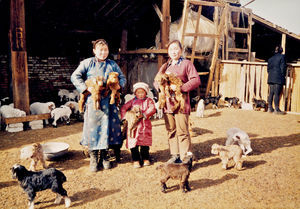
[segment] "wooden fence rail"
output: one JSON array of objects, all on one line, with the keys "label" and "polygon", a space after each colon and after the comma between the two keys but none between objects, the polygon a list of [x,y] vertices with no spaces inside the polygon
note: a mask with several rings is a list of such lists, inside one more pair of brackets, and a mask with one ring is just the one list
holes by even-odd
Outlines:
[{"label": "wooden fence rail", "polygon": [[[235,61],[222,61],[219,73],[219,78],[217,82],[216,80],[217,76],[215,74],[215,80],[214,84],[220,86],[214,86],[213,89],[219,89],[218,93],[222,95],[223,98],[228,97],[238,97],[240,101],[251,102],[252,98],[261,99],[267,101],[268,93],[268,87],[267,80],[268,76],[267,69],[267,62],[257,62]],[[300,64],[288,64],[286,83],[283,90],[280,101],[280,108],[285,111],[296,112],[300,113]]]}]

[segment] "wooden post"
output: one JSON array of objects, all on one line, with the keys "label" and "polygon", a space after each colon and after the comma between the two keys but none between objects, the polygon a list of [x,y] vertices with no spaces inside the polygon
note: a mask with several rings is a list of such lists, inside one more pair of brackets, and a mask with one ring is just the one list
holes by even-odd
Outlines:
[{"label": "wooden post", "polygon": [[282,54],[285,54],[286,49],[285,51],[286,45],[286,34],[282,34],[282,36],[281,45],[283,50]]},{"label": "wooden post", "polygon": [[13,91],[13,99],[15,108],[21,109],[27,113],[25,114],[30,114],[29,105],[29,93],[28,76],[27,55],[26,48],[25,17],[24,4],[24,0],[10,0],[10,34],[11,60],[12,81]]},{"label": "wooden post", "polygon": [[[226,14],[225,18],[224,33],[224,37],[223,35],[225,44],[224,47],[226,49],[222,50],[224,51],[224,56],[227,61],[229,57],[228,47],[229,27],[230,22],[229,15],[231,12],[231,10],[229,10],[228,14]],[[224,59],[223,56],[222,58]],[[224,13],[224,10],[223,11]]]},{"label": "wooden post", "polygon": [[[161,22],[160,27],[161,47],[161,49],[166,49],[169,41],[169,33],[171,17],[170,16],[170,0],[163,0],[162,4],[162,8],[163,22]],[[158,71],[162,65],[165,61],[163,55],[158,55]]]},{"label": "wooden post", "polygon": [[[118,56],[119,65],[127,80],[128,81],[128,73],[127,66],[127,62],[126,58],[124,59],[125,56],[121,56],[121,53],[127,51],[128,32],[126,29],[123,29],[122,32],[122,34]],[[127,82],[126,81],[126,85],[124,89],[124,93],[127,93],[129,88],[128,86],[128,82]]]},{"label": "wooden post", "polygon": [[248,28],[249,30],[247,34],[247,38],[248,52],[248,61],[251,61],[251,47],[252,31],[252,12],[250,12],[248,16]]},{"label": "wooden post", "polygon": [[217,66],[216,69],[214,77],[215,79],[214,78],[215,83],[214,81],[215,87],[215,95],[219,95],[219,78],[221,65],[220,61],[217,61],[216,66]]},{"label": "wooden post", "polygon": [[193,38],[192,54],[191,55],[191,62],[194,63],[194,59],[196,46],[198,38],[198,36],[196,34],[198,34],[199,30],[199,26],[201,17],[202,6],[199,6],[197,16],[195,31],[195,35]]},{"label": "wooden post", "polygon": [[210,68],[210,72],[207,85],[205,96],[207,96],[208,95],[211,88],[211,85],[213,78],[215,68],[218,55],[218,50],[220,41],[220,37],[223,35],[224,29],[225,18],[228,12],[228,5],[226,4],[223,11],[218,28],[218,30],[217,32],[219,36],[217,39],[216,37],[215,40],[213,54]]},{"label": "wooden post", "polygon": [[186,12],[187,10],[188,5],[189,7],[188,0],[185,0],[184,5],[184,7],[182,17],[183,18],[182,21],[183,25],[182,28],[183,26],[181,40],[182,46],[184,42],[185,32],[186,26],[188,13]]},{"label": "wooden post", "polygon": [[122,34],[120,46],[121,47],[120,50],[122,51],[126,51],[127,49],[127,41],[128,37],[127,39],[128,35],[128,31],[124,29],[123,31],[122,29]]}]

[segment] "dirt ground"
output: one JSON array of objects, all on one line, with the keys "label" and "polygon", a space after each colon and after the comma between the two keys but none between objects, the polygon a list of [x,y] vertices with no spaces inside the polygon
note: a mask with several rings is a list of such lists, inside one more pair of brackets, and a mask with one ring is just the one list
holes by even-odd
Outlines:
[{"label": "dirt ground", "polygon": [[[101,170],[96,173],[89,172],[89,159],[82,154],[82,148],[79,144],[83,122],[74,122],[69,127],[60,123],[58,128],[49,127],[39,130],[31,130],[15,133],[0,132],[1,143],[0,163],[2,167],[0,175],[0,208],[11,209],[27,208],[27,197],[16,181],[12,179],[10,169],[13,164],[20,163],[28,167],[31,162],[19,160],[19,151],[24,146],[36,142],[44,143],[50,141],[67,142],[70,146],[69,153],[61,159],[56,161],[47,161],[48,165],[64,172],[68,180],[63,184],[72,201],[71,208],[136,208],[140,209],[145,208],[240,208],[300,208],[300,115],[287,114],[282,116],[261,112],[230,109],[223,108],[216,110],[205,110],[205,118],[196,118],[193,112],[191,118],[195,135],[192,139],[193,152],[198,160],[193,163],[193,169],[190,176],[190,184],[192,191],[185,194],[180,191],[177,180],[170,180],[166,183],[170,188],[165,195],[160,191],[159,172],[154,168],[169,159],[169,153],[164,124],[164,120],[153,120],[153,145],[150,150],[152,165],[137,169],[133,168],[130,159],[130,154],[126,148],[122,146],[122,162],[118,164],[114,163],[114,167],[109,170]],[[242,171],[237,171],[233,168],[226,170],[221,169],[221,160],[210,153],[212,143],[225,144],[226,130],[232,127],[239,127],[248,133],[251,139],[253,153],[245,158]],[[64,208],[64,204],[53,205],[55,194],[48,190],[37,193],[35,208]],[[40,163],[38,169],[42,168]]]}]

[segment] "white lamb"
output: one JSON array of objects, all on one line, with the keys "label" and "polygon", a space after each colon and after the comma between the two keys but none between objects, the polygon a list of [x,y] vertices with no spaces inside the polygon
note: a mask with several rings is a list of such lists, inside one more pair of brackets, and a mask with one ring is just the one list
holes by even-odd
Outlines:
[{"label": "white lamb", "polygon": [[60,98],[60,102],[61,102],[65,99],[67,99],[70,92],[68,91],[70,90],[65,89],[61,89],[58,91],[58,95]]},{"label": "white lamb", "polygon": [[[30,105],[30,111],[32,115],[43,114],[50,113],[55,107],[55,106],[54,102],[40,103],[42,102],[35,102]],[[46,118],[45,123],[45,124],[49,124],[48,120]]]},{"label": "white lamb", "polygon": [[26,113],[23,111],[19,109],[13,107],[9,105],[4,105],[0,107],[0,113],[2,116],[2,117],[6,118],[15,117],[19,117],[26,116]]},{"label": "white lamb", "polygon": [[196,117],[200,117],[203,118],[204,116],[204,108],[205,110],[204,100],[202,99],[200,99],[198,103],[198,104],[196,112]]},{"label": "white lamb", "polygon": [[72,93],[75,95],[75,101],[77,101],[78,103],[80,96],[80,94],[75,88]]},{"label": "white lamb", "polygon": [[76,97],[76,95],[72,92],[70,92],[67,96],[67,100],[70,101],[75,101]]},{"label": "white lamb", "polygon": [[[26,112],[19,109],[13,108],[12,106],[8,105],[4,105],[0,107],[0,113],[1,117],[6,118],[17,117],[21,117],[26,116]],[[6,127],[6,131],[10,132],[14,132],[23,131],[23,123],[16,123],[12,124],[8,124]]]},{"label": "white lamb", "polygon": [[65,105],[61,105],[59,108],[55,108],[55,109],[51,111],[51,118],[55,119],[54,120],[52,124],[56,129],[57,125],[57,120],[61,118],[65,120],[68,126],[70,123],[70,116],[72,112],[70,107],[69,107]]},{"label": "white lamb", "polygon": [[[225,145],[232,145],[237,143],[241,148],[245,156],[252,151],[250,138],[249,138],[248,134],[244,131],[238,128],[229,128],[227,132],[227,139]],[[248,151],[245,151],[246,150]]]},{"label": "white lamb", "polygon": [[244,110],[253,110],[253,105],[251,103],[247,103],[243,101],[241,103],[241,109]]}]

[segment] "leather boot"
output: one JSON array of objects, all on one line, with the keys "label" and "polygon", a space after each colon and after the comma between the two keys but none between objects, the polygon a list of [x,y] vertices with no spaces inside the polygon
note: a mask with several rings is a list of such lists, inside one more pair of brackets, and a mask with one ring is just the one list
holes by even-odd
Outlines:
[{"label": "leather boot", "polygon": [[98,162],[98,156],[99,150],[91,150],[89,151],[90,159],[90,168],[91,172],[97,172],[98,170],[98,166],[97,168]]},{"label": "leather boot", "polygon": [[111,165],[109,160],[108,159],[107,154],[107,150],[100,150],[100,154],[99,167],[100,167],[102,166],[105,170],[106,168],[106,170],[111,168]]}]

